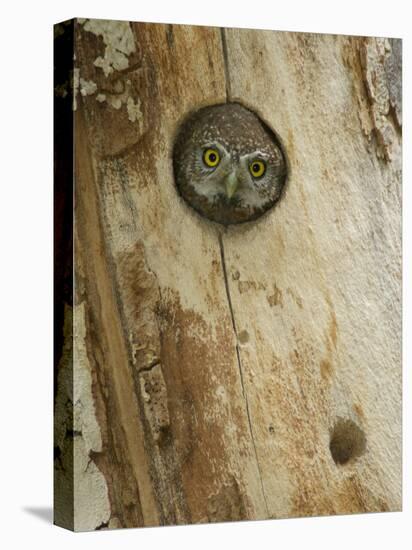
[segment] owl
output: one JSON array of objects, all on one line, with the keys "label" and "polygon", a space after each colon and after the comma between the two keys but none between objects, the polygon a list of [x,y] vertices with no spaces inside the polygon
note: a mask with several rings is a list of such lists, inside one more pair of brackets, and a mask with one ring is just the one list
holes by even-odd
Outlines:
[{"label": "owl", "polygon": [[174,149],[173,164],[176,187],[185,201],[200,214],[210,220],[224,225],[237,224],[255,220],[272,207],[280,197],[286,180],[287,170],[285,155],[275,135],[260,119],[256,114],[238,103],[228,103],[203,108],[192,115],[184,122],[177,136]]}]

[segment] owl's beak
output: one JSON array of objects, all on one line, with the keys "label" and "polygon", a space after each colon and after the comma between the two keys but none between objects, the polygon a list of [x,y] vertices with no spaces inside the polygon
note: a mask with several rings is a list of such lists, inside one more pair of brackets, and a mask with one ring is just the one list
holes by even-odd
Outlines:
[{"label": "owl's beak", "polygon": [[225,180],[226,194],[229,200],[230,199],[231,199],[234,194],[235,193],[238,186],[238,180],[236,176],[236,173],[232,171],[226,178]]}]

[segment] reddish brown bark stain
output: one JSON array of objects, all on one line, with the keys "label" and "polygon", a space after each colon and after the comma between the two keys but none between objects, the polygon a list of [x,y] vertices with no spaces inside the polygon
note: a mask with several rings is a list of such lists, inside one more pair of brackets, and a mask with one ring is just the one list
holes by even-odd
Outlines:
[{"label": "reddish brown bark stain", "polygon": [[[162,300],[158,310],[161,333],[161,358],[166,384],[168,388],[171,429],[174,441],[174,448],[180,464],[186,497],[194,521],[221,521],[226,510],[225,520],[247,518],[246,508],[234,503],[239,501],[230,488],[233,482],[230,478],[231,446],[236,444],[241,455],[249,447],[244,435],[248,432],[246,412],[240,398],[241,389],[238,377],[238,368],[234,351],[234,339],[230,319],[226,316],[214,325],[216,333],[200,314],[181,306],[179,295],[170,289],[162,290]],[[235,429],[235,442],[229,440],[227,429],[231,424]],[[222,494],[211,509],[209,501],[210,494]],[[223,387],[228,401],[220,402],[218,396]]]}]

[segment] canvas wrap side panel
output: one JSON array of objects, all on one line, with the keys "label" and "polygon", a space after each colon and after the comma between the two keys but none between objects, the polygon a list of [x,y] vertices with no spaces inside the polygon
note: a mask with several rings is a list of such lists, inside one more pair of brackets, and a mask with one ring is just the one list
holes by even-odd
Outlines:
[{"label": "canvas wrap side panel", "polygon": [[[69,152],[64,165],[57,161],[56,179],[65,183],[64,205],[56,208],[56,350],[56,523],[75,530],[83,530],[391,510],[401,507],[401,253],[400,232],[401,170],[400,97],[396,87],[400,43],[381,39],[79,19],[59,26],[56,45],[72,36],[72,62],[66,54],[67,76],[56,83],[56,103],[66,101],[65,131],[55,130],[56,150]],[[288,156],[289,174],[286,192],[274,210],[256,222],[226,229],[200,217],[177,195],[173,177],[172,154],[177,129],[186,116],[202,106],[236,100],[257,113],[278,135]],[[57,231],[63,218],[73,221],[64,234]],[[71,278],[71,253],[74,257],[74,282]]]}]

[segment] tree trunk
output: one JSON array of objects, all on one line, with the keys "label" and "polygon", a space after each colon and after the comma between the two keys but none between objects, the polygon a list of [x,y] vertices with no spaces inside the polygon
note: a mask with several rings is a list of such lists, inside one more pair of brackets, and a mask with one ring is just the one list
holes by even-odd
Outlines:
[{"label": "tree trunk", "polygon": [[[400,40],[77,19],[56,27],[56,272],[55,523],[76,530],[400,510],[401,504],[401,50]],[[257,221],[227,228],[201,218],[180,199],[174,184],[172,154],[176,130],[190,111],[225,101],[241,103],[256,112],[280,137],[288,159],[287,190],[273,211]],[[71,177],[71,130],[74,134],[74,189]],[[74,277],[69,267],[74,242]]]}]

